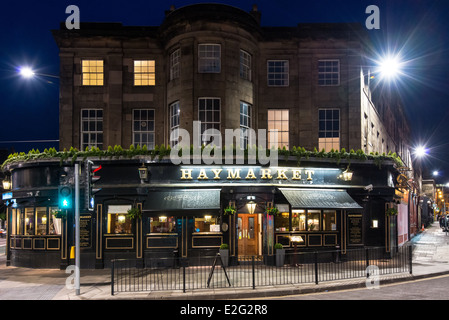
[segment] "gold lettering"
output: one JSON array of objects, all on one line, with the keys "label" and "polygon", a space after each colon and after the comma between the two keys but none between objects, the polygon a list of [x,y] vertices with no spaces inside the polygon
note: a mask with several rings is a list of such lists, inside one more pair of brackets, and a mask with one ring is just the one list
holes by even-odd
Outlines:
[{"label": "gold lettering", "polygon": [[231,169],[227,169],[228,173],[228,177],[227,178],[228,180],[233,179],[241,179],[240,174],[240,170],[242,169],[235,169],[235,171],[234,171]]},{"label": "gold lettering", "polygon": [[249,169],[248,172],[248,173],[245,179],[257,179],[254,173],[253,169]]},{"label": "gold lettering", "polygon": [[285,174],[286,169],[278,169],[277,173],[278,175],[276,179],[279,180],[286,180],[288,179],[286,175]]},{"label": "gold lettering", "polygon": [[219,180],[220,178],[220,176],[219,176],[222,171],[222,169],[212,169],[213,173],[215,174],[214,178],[215,180]]},{"label": "gold lettering", "polygon": [[301,169],[292,169],[293,177],[292,175],[292,180],[301,180]]},{"label": "gold lettering", "polygon": [[314,175],[314,171],[312,170],[305,170],[305,174],[307,175],[307,181],[312,181],[313,179],[312,180],[312,175]]},{"label": "gold lettering", "polygon": [[272,179],[271,173],[271,169],[261,169],[261,179]]},{"label": "gold lettering", "polygon": [[206,180],[208,179],[207,175],[205,171],[205,169],[201,169],[200,172],[200,173],[197,179],[200,180]]},{"label": "gold lettering", "polygon": [[192,171],[194,169],[181,169],[181,180],[192,180],[192,175],[191,177]]}]

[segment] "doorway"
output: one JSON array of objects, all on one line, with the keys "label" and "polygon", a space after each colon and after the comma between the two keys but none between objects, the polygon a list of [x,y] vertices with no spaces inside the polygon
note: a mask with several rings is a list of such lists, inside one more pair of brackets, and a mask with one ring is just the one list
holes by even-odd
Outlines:
[{"label": "doorway", "polygon": [[237,226],[238,248],[238,256],[253,256],[259,254],[259,242],[260,236],[259,215],[257,214],[238,214]]}]

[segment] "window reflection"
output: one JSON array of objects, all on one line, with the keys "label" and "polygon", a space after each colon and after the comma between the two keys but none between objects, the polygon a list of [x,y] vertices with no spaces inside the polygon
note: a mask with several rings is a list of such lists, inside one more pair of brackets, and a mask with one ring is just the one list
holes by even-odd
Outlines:
[{"label": "window reflection", "polygon": [[175,217],[160,216],[158,217],[150,217],[150,233],[175,233],[176,231],[176,221]]},{"label": "window reflection", "polygon": [[275,231],[289,231],[289,212],[282,212],[281,214],[275,217]]},{"label": "window reflection", "polygon": [[305,210],[293,210],[292,213],[292,225],[293,231],[305,231],[306,229],[306,219]]},{"label": "window reflection", "polygon": [[206,215],[203,217],[195,217],[195,223],[194,232],[218,232],[220,231],[220,227],[218,223],[217,222],[217,216]]},{"label": "window reflection", "polygon": [[129,219],[125,213],[108,213],[108,233],[111,234],[131,234],[132,232],[132,223],[131,219]]}]

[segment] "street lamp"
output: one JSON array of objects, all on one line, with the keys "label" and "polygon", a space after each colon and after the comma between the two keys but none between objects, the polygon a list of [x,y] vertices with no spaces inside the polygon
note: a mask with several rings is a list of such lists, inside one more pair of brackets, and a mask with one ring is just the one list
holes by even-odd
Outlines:
[{"label": "street lamp", "polygon": [[428,154],[428,150],[423,146],[417,146],[419,147],[415,148],[414,152],[416,156],[420,158],[423,157]]},{"label": "street lamp", "polygon": [[31,67],[27,66],[21,66],[23,67],[19,67],[19,74],[23,77],[29,79],[34,77],[37,76],[49,77],[54,78],[59,78],[59,76],[48,74],[43,73],[39,73],[32,69]]},{"label": "street lamp", "polygon": [[378,71],[382,77],[388,79],[392,79],[399,75],[401,73],[401,69],[402,63],[398,55],[394,56],[393,55],[389,55],[387,56],[382,58],[378,63]]}]

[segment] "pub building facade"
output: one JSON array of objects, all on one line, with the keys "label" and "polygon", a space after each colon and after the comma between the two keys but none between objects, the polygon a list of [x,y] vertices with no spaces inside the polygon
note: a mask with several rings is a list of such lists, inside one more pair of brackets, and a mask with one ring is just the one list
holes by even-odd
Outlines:
[{"label": "pub building facade", "polygon": [[[87,159],[102,167],[93,207],[82,212],[82,263],[85,267],[104,268],[114,258],[133,258],[143,262],[151,257],[177,256],[184,258],[216,254],[222,242],[230,246],[231,256],[273,254],[276,242],[293,251],[292,236],[301,236],[297,250],[330,250],[338,248],[344,255],[351,246],[383,246],[387,253],[397,245],[396,218],[386,216],[386,211],[398,201],[397,175],[413,175],[409,146],[410,131],[398,94],[383,91],[382,83],[372,73],[367,61],[372,49],[367,31],[360,24],[299,24],[293,27],[266,27],[261,25],[261,13],[255,5],[250,12],[222,4],[196,4],[177,9],[171,7],[160,26],[124,26],[119,23],[81,23],[80,29],[67,30],[64,23],[53,34],[60,51],[60,150],[74,148],[81,150],[95,148],[106,150],[110,146],[153,149],[178,143],[181,128],[196,138],[194,123],[200,122],[200,144],[207,145],[218,135],[203,134],[206,129],[215,129],[222,133],[229,129],[277,131],[279,139],[276,146],[267,134],[268,145],[290,150],[295,146],[310,150],[361,150],[366,154],[395,152],[407,169],[400,173],[393,162],[383,161],[381,165],[373,160],[340,160],[321,158],[280,158],[278,166],[248,165],[175,165],[167,158],[136,157],[128,158],[104,157]],[[69,264],[73,243],[73,209],[68,210],[61,216],[52,214],[58,209],[58,185],[73,185],[73,165],[68,161],[46,159],[8,164],[5,169],[13,184],[9,194],[7,263],[20,266],[57,267]],[[130,208],[140,208],[142,218],[130,220],[125,215]],[[233,144],[245,148],[252,144],[243,133]],[[280,211],[278,216],[267,215],[266,209],[275,206]],[[341,178],[349,166],[354,175],[351,180]],[[235,206],[236,214],[224,215],[225,207]],[[139,179],[139,167],[147,170],[147,178]],[[85,171],[85,162],[81,162],[81,169]]]}]

